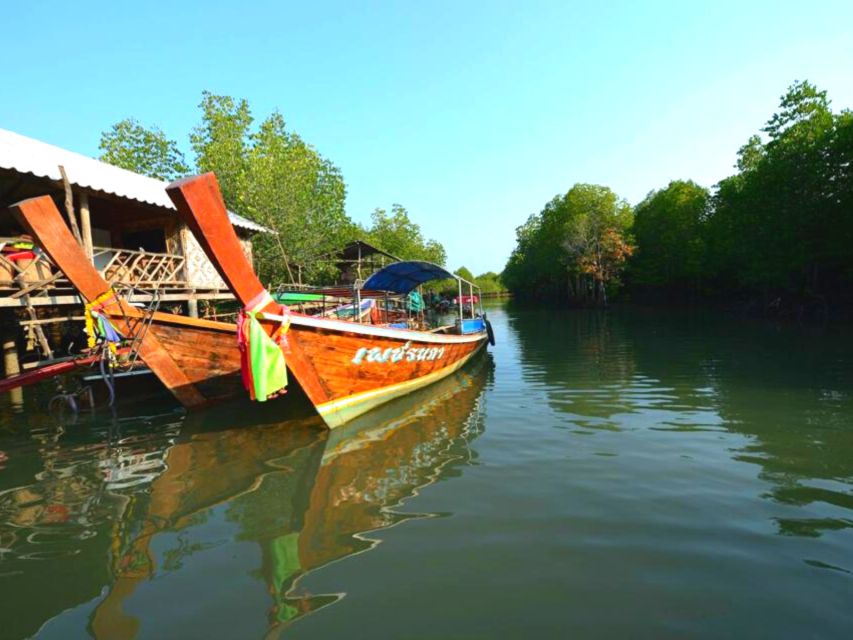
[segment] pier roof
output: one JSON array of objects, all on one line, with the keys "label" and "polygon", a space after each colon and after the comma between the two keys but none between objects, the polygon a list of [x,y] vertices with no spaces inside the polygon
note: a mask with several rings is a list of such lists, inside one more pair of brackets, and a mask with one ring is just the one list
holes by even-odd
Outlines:
[{"label": "pier roof", "polygon": [[[79,187],[172,210],[176,209],[164,190],[168,183],[127,170],[11,131],[0,128],[0,168],[29,174],[61,183],[62,179],[59,168],[63,166],[70,183]],[[267,228],[230,211],[229,216],[233,225],[253,232],[271,232]]]}]

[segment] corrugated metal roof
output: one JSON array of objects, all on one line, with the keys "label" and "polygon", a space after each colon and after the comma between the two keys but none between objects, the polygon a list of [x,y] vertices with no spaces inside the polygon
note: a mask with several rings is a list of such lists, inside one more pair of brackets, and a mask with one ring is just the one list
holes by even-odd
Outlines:
[{"label": "corrugated metal roof", "polygon": [[[175,206],[166,194],[166,182],[117,167],[95,159],[0,128],[0,168],[11,170],[61,182],[59,166],[63,166],[70,182],[74,185],[153,205],[175,210]],[[234,226],[258,232],[270,232],[270,230],[230,211],[230,220]]]}]

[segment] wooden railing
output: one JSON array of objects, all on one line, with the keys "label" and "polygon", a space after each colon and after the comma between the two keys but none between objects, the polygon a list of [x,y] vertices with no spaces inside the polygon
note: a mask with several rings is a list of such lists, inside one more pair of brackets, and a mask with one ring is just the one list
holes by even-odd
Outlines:
[{"label": "wooden railing", "polygon": [[[100,274],[109,282],[126,284],[142,288],[182,288],[188,286],[185,271],[185,258],[179,255],[110,248],[95,247],[93,261]],[[42,287],[65,279],[43,252],[36,249],[31,252],[24,251],[10,259],[7,254],[0,253],[0,287],[20,288],[39,283]]]},{"label": "wooden railing", "polygon": [[94,247],[93,263],[108,282],[125,284],[141,288],[182,288],[187,286],[184,257],[179,255],[111,248]]},{"label": "wooden railing", "polygon": [[[198,300],[227,300],[233,297],[227,289],[200,287],[189,284],[186,258],[180,255],[103,247],[94,247],[93,263],[102,276],[111,284],[129,286],[135,288],[137,296],[156,296],[161,300],[175,302],[193,299]],[[77,292],[64,275],[39,248],[6,253],[1,250],[11,244],[20,242],[20,238],[0,238],[0,307],[22,307],[58,305],[79,303]]]}]

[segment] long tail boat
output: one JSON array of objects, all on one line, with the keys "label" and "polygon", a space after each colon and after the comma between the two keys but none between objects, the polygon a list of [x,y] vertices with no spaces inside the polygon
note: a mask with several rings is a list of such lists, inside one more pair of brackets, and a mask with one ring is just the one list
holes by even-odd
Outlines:
[{"label": "long tail boat", "polygon": [[[263,401],[284,390],[288,369],[329,428],[337,427],[381,404],[436,381],[461,368],[489,340],[484,318],[461,318],[451,333],[419,331],[370,325],[291,313],[286,307],[274,301],[258,279],[241,248],[229,219],[215,176],[211,173],[175,182],[166,189],[178,211],[250,319],[245,324],[253,323],[267,337],[264,345],[256,334],[253,344],[266,351],[267,362],[257,366],[254,346],[237,349],[237,325],[158,312],[148,318],[140,349],[141,358],[180,402],[191,409],[247,393],[242,385]],[[24,226],[86,300],[111,319],[120,333],[131,334],[138,329],[141,312],[116,296],[74,240],[52,198],[45,196],[20,202],[12,207]],[[406,293],[425,280],[456,276],[430,263],[397,263],[422,266],[416,274],[409,268],[387,273],[376,282],[397,284],[395,293]],[[276,370],[272,380],[259,381],[264,367]],[[282,357],[279,363],[274,362],[277,349]]]}]

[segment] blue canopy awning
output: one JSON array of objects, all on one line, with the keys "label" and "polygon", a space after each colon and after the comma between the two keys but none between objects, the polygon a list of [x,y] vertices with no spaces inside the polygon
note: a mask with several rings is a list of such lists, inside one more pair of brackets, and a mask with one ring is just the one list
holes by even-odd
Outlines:
[{"label": "blue canopy awning", "polygon": [[458,279],[455,275],[442,267],[433,263],[422,261],[404,261],[390,264],[369,277],[363,285],[363,289],[387,291],[402,294],[407,294],[421,284],[428,281],[447,278]]}]

